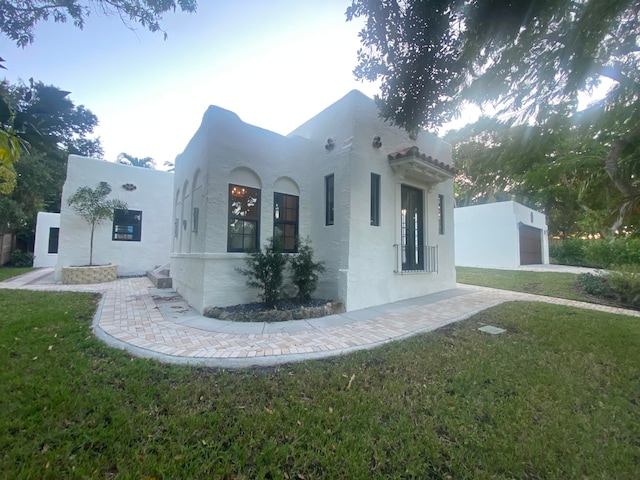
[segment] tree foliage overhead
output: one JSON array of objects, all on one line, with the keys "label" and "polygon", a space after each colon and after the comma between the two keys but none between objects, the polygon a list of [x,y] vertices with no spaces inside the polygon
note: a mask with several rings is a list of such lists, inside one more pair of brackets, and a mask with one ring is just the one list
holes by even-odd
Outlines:
[{"label": "tree foliage overhead", "polygon": [[98,156],[102,153],[99,139],[93,139],[88,136],[98,124],[97,117],[82,105],[76,106],[68,97],[69,93],[53,86],[30,80],[29,84],[20,83],[11,84],[6,81],[0,81],[0,160],[0,193],[9,193],[15,188],[16,176],[15,164],[24,154],[35,153],[46,154],[55,153],[65,155],[71,153]]},{"label": "tree foliage overhead", "polygon": [[[636,171],[640,158],[640,0],[353,0],[346,18],[366,17],[366,24],[361,34],[362,47],[355,73],[361,79],[381,79],[381,94],[377,99],[382,117],[410,131],[423,127],[431,128],[446,123],[467,102],[496,108],[507,127],[534,124],[539,130],[530,130],[520,143],[520,152],[527,156],[539,143],[551,145],[540,136],[550,135],[552,145],[561,130],[554,130],[560,119],[571,118],[579,130],[564,128],[568,140],[584,142],[582,146],[565,147],[579,154],[597,155],[600,163],[622,200],[617,202],[618,214],[611,227],[620,227],[640,206],[640,185]],[[579,93],[591,91],[606,79],[613,85],[603,99],[583,112],[578,112]]]},{"label": "tree foliage overhead", "polygon": [[116,15],[126,24],[138,24],[152,32],[163,31],[161,24],[164,13],[174,11],[179,7],[182,12],[195,12],[197,7],[197,0],[97,0],[89,1],[67,0],[0,0],[0,31],[22,48],[33,42],[35,38],[34,29],[39,22],[52,20],[56,22],[65,23],[70,21],[81,30],[91,13],[96,12],[106,15]]}]

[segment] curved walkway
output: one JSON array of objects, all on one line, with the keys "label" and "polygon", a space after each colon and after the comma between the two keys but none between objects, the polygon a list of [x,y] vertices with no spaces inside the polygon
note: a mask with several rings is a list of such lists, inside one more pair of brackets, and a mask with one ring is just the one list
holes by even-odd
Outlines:
[{"label": "curved walkway", "polygon": [[95,334],[109,345],[129,351],[136,356],[154,358],[164,362],[194,364],[230,368],[273,365],[338,355],[362,349],[369,349],[385,343],[435,329],[467,318],[478,312],[507,301],[537,301],[640,317],[640,312],[581,302],[460,284],[456,289],[417,298],[321,318],[273,323],[243,323],[217,320],[204,317],[188,306],[175,291],[155,289],[147,278],[124,278],[108,283],[89,285],[63,285],[52,283],[52,269],[40,269],[0,283],[0,288],[9,288],[55,291],[83,291],[103,293],[94,319],[93,326]]}]

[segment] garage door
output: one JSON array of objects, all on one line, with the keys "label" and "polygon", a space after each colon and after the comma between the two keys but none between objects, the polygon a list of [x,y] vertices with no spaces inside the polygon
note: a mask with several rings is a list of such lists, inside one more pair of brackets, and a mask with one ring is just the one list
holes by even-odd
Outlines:
[{"label": "garage door", "polygon": [[520,251],[520,265],[542,264],[542,230],[529,226],[520,224],[519,229]]}]

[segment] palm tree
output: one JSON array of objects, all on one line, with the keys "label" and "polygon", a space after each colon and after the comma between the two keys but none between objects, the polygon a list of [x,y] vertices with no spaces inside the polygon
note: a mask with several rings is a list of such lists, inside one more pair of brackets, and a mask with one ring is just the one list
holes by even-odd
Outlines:
[{"label": "palm tree", "polygon": [[154,159],[150,157],[145,157],[141,158],[122,152],[117,156],[116,163],[138,167],[152,169],[156,169],[156,164]]}]

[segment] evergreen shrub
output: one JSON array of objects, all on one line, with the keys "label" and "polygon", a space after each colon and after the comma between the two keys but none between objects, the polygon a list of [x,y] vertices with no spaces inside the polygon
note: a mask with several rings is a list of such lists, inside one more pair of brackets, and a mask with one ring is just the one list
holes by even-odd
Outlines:
[{"label": "evergreen shrub", "polygon": [[311,245],[312,241],[308,238],[299,244],[298,253],[292,257],[290,266],[292,273],[292,280],[298,289],[298,297],[301,302],[305,303],[310,300],[317,287],[319,274],[325,271],[324,262],[314,262],[313,257],[313,249]]}]

